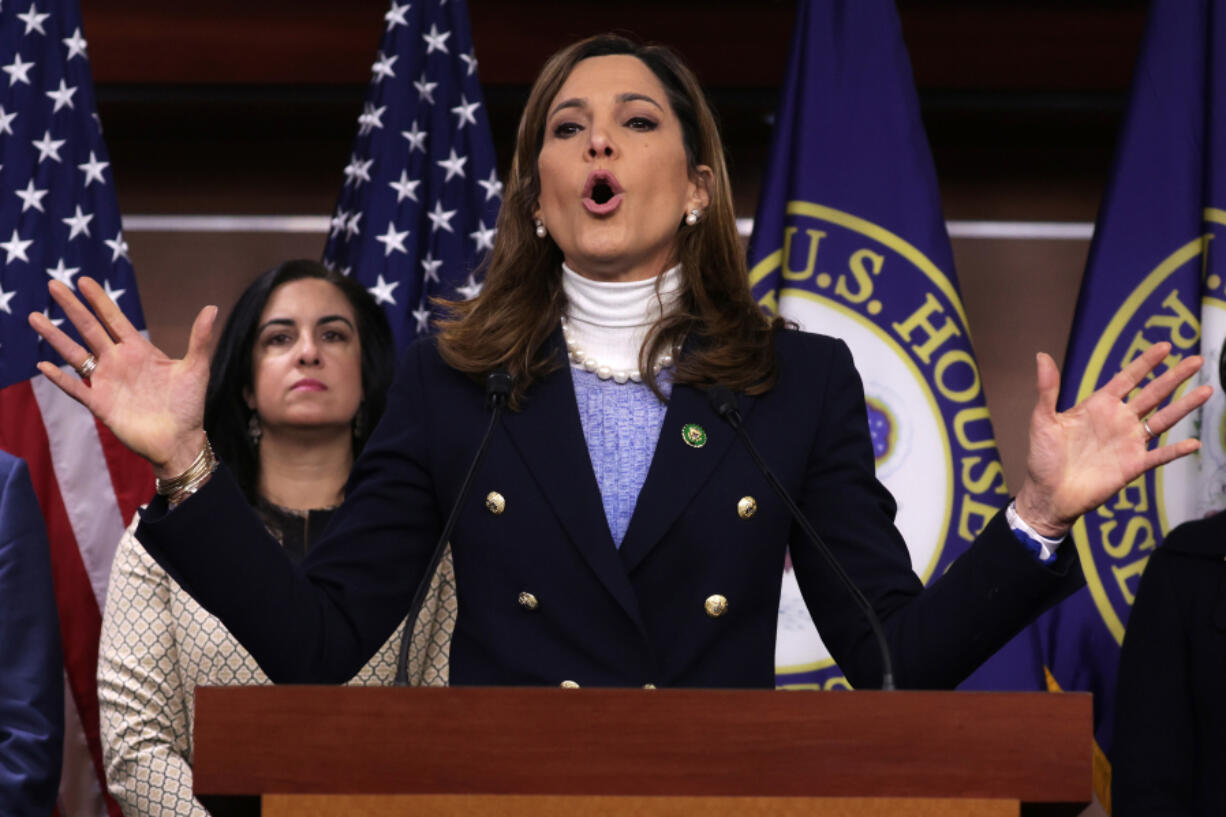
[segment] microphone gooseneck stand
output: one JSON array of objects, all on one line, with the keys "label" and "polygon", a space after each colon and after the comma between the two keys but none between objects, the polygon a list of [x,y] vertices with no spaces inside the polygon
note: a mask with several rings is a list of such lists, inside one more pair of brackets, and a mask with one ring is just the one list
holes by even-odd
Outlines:
[{"label": "microphone gooseneck stand", "polygon": [[728,388],[717,385],[708,388],[708,398],[715,413],[730,425],[742,441],[757,466],[773,489],[789,510],[794,519],[845,587],[870,624],[881,655],[883,669],[882,673],[881,690],[895,690],[891,656],[879,619],[869,602],[845,571],[832,552],[761,457],[744,427],[734,396]]},{"label": "microphone gooseneck stand", "polygon": [[408,660],[414,627],[438,564],[458,518],[460,510],[470,490],[473,478],[485,454],[494,429],[506,404],[514,381],[510,373],[500,369],[488,375],[486,384],[485,397],[486,406],[491,410],[490,419],[480,444],[467,472],[443,530],[436,544],[427,570],[419,583],[408,614],[400,643],[396,674],[394,684],[400,686],[408,686]]}]

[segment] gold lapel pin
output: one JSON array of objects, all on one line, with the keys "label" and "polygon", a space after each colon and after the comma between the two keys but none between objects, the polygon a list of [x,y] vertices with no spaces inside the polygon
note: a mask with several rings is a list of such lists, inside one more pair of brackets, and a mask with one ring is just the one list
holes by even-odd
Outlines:
[{"label": "gold lapel pin", "polygon": [[708,436],[706,432],[700,425],[693,423],[686,423],[682,429],[682,437],[685,443],[694,448],[701,448],[708,442]]}]

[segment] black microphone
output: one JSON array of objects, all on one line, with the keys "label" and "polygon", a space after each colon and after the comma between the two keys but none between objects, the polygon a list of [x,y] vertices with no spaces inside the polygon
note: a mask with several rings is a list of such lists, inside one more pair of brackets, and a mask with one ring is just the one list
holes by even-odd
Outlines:
[{"label": "black microphone", "polygon": [[485,404],[491,411],[490,419],[481,442],[465,476],[444,528],[434,550],[427,570],[419,584],[406,619],[400,645],[394,684],[398,686],[408,686],[408,658],[415,624],[418,618],[432,579],[459,515],[459,511],[469,492],[473,478],[485,454],[495,426],[508,400],[513,384],[513,377],[504,369],[497,369],[486,377]]},{"label": "black microphone", "polygon": [[715,385],[708,388],[707,394],[710,404],[717,415],[731,426],[743,442],[755,463],[776,493],[783,501],[797,523],[848,591],[870,624],[881,655],[883,666],[881,688],[887,690],[895,690],[890,652],[879,619],[871,605],[840,564],[829,547],[822,539],[785,489],[763,460],[745,429],[733,393],[723,385]]}]

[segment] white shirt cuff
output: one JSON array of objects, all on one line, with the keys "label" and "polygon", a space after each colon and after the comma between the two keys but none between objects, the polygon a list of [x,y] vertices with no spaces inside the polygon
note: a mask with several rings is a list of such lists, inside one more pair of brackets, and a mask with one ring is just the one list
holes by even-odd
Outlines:
[{"label": "white shirt cuff", "polygon": [[1027,523],[1016,511],[1015,501],[1011,501],[1006,510],[1006,520],[1014,531],[1020,531],[1028,538],[1038,543],[1040,547],[1040,559],[1045,562],[1053,558],[1063,539],[1054,539],[1041,535]]}]

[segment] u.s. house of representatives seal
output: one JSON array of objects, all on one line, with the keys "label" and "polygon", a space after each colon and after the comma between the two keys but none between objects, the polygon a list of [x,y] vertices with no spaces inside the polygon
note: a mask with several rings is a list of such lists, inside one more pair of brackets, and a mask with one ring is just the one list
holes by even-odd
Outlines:
[{"label": "u.s. house of representatives seal", "polygon": [[1153,344],[1165,341],[1171,343],[1171,353],[1151,375],[1156,378],[1191,354],[1203,354],[1207,362],[1196,379],[1184,384],[1175,397],[1202,383],[1212,383],[1216,391],[1208,403],[1160,436],[1159,445],[1188,437],[1200,437],[1203,448],[1197,453],[1139,477],[1073,526],[1073,534],[1092,598],[1106,628],[1120,644],[1142,572],[1165,531],[1186,520],[1226,509],[1226,445],[1223,440],[1223,396],[1217,382],[1218,362],[1226,332],[1226,269],[1211,253],[1216,239],[1226,239],[1226,210],[1210,208],[1204,211],[1204,233],[1176,247],[1126,295],[1095,346],[1076,391],[1080,402]]},{"label": "u.s. house of representatives seal", "polygon": [[[925,582],[938,575],[967,546],[1008,497],[962,304],[950,278],[916,247],[882,227],[848,213],[812,202],[789,202],[782,245],[753,267],[750,278],[763,307],[797,322],[803,329],[839,337],[848,343],[863,381],[878,476],[894,495],[899,505],[897,523],[910,549],[913,567]],[[844,685],[808,614],[790,570],[785,572],[776,659],[780,685],[829,688]],[[777,285],[761,293],[772,279]]]}]

